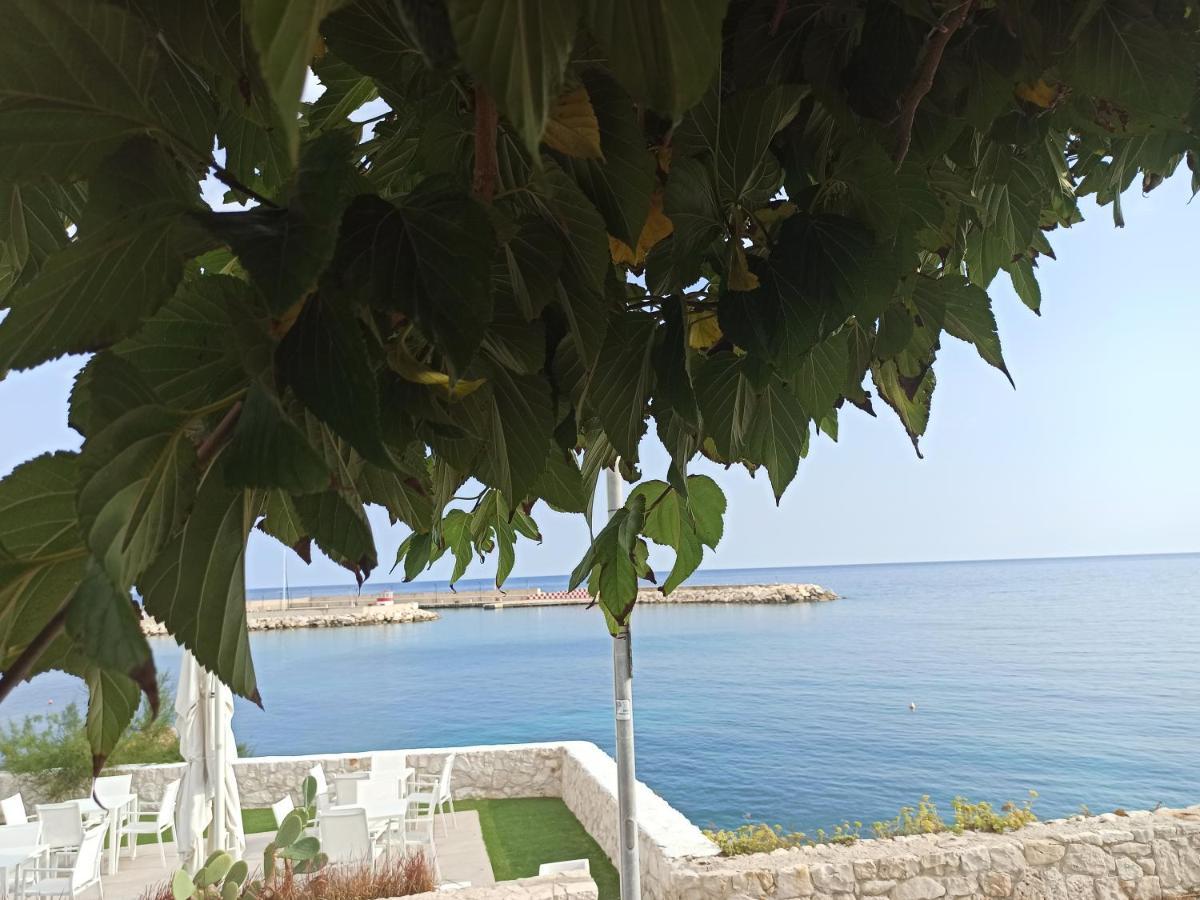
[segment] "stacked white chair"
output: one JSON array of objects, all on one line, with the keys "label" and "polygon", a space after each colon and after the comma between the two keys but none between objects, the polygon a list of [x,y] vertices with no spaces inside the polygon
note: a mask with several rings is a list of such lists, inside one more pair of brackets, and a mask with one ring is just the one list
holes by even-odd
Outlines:
[{"label": "stacked white chair", "polygon": [[23,825],[29,821],[22,796],[19,792],[9,797],[0,800],[0,812],[3,814],[5,825]]},{"label": "stacked white chair", "polygon": [[449,753],[444,760],[440,774],[435,777],[431,776],[417,777],[416,782],[416,790],[409,795],[415,804],[428,806],[432,811],[440,811],[443,834],[447,834],[445,815],[445,807],[449,806],[453,820],[456,827],[456,816],[451,787],[452,774],[456,759],[456,753]]},{"label": "stacked white chair", "polygon": [[52,860],[58,860],[60,865],[75,857],[81,845],[85,834],[82,811],[79,803],[74,800],[65,803],[37,805],[36,809],[41,825],[42,843],[46,846]]}]

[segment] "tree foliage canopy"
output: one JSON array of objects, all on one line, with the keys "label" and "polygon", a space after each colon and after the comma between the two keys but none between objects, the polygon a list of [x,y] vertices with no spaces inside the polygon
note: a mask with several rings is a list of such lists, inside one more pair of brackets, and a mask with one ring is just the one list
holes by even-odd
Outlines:
[{"label": "tree foliage canopy", "polygon": [[[664,591],[686,578],[721,537],[724,497],[711,479],[687,472],[695,455],[764,473],[780,497],[815,439],[836,439],[840,415],[892,409],[916,446],[927,426],[935,388],[934,362],[945,335],[974,344],[983,360],[1008,376],[987,289],[1000,276],[1035,313],[1041,304],[1036,268],[1053,253],[1047,233],[1080,222],[1079,197],[1094,195],[1122,225],[1120,194],[1133,184],[1150,191],[1183,162],[1196,171],[1200,9],[1186,0],[687,0],[205,0],[7,0],[0,48],[0,372],[28,369],[65,354],[92,354],[69,400],[83,449],[30,459],[0,482],[0,692],[48,667],[80,674],[91,688],[87,730],[98,759],[110,751],[155,677],[131,595],[241,695],[259,697],[246,632],[243,583],[247,534],[257,527],[307,559],[312,544],[364,580],[380,562],[363,507],[375,503],[412,530],[397,559],[408,579],[448,552],[459,578],[474,555],[497,554],[497,584],[511,571],[518,536],[537,541],[536,505],[588,516],[599,471],[611,466],[638,481],[638,446],[652,424],[672,460],[601,529],[571,577],[596,595],[612,629],[628,620],[652,541],[676,552]],[[200,186],[224,183],[228,204],[206,205]],[[483,487],[471,506],[453,500],[468,479]],[[304,90],[311,69],[324,91]]]}]

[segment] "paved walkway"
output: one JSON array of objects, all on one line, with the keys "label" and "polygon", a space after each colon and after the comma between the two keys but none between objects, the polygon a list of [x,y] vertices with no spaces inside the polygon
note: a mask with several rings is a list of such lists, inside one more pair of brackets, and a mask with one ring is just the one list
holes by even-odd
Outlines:
[{"label": "paved walkway", "polygon": [[[457,825],[448,819],[448,833],[443,836],[439,820],[435,840],[442,882],[468,882],[474,886],[494,884],[495,880],[482,836],[477,811],[457,812]],[[165,845],[167,866],[161,864],[157,845],[144,844],[138,847],[137,859],[130,859],[123,850],[118,874],[103,876],[104,900],[136,900],[154,885],[167,883],[179,865],[175,844],[169,842]],[[274,833],[247,835],[246,857],[252,871],[260,866],[263,852]]]}]

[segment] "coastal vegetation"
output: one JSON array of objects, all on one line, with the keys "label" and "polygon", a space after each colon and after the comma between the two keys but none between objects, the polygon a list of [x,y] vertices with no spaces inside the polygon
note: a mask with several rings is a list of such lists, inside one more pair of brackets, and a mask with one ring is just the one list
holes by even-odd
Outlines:
[{"label": "coastal vegetation", "polygon": [[[1033,808],[1038,793],[1031,790],[1027,799],[1019,804],[1010,800],[997,809],[988,801],[972,802],[962,796],[955,796],[951,802],[953,816],[948,822],[928,795],[923,795],[915,805],[902,807],[894,819],[871,823],[870,830],[874,837],[883,839],[922,834],[978,832],[1001,833],[1015,830],[1038,820]],[[825,843],[845,844],[854,843],[863,838],[863,823],[846,821],[827,830],[819,829],[811,835],[802,832],[786,831],[782,826],[763,823],[747,823],[734,829],[710,829],[703,832],[726,856],[760,853]]]},{"label": "coastal vegetation", "polygon": [[[68,418],[83,447],[30,458],[0,481],[0,695],[39,672],[60,667],[88,683],[86,728],[96,771],[117,748],[143,693],[157,704],[154,662],[132,597],[239,695],[260,701],[245,619],[245,548],[251,528],[268,533],[307,562],[314,545],[363,581],[381,562],[364,508],[375,503],[410,531],[397,560],[408,579],[448,555],[457,580],[475,557],[495,554],[498,586],[512,570],[519,539],[537,541],[539,505],[588,519],[599,472],[612,466],[637,487],[593,538],[570,578],[588,586],[614,634],[627,627],[654,543],[675,553],[660,591],[670,594],[722,539],[726,500],[713,479],[687,471],[695,456],[764,474],[780,499],[815,440],[836,439],[842,416],[891,410],[916,448],[930,421],[941,342],[960,339],[1008,378],[989,288],[1001,276],[1034,313],[1043,304],[1037,268],[1055,257],[1050,232],[1081,222],[1080,198],[1092,196],[1124,226],[1120,196],[1134,185],[1149,192],[1186,164],[1197,173],[1199,20],[1194,3],[806,2],[728,0],[646,4],[637,0],[561,0],[518,15],[508,0],[178,3],[8,0],[0,53],[0,376],[72,354],[92,354],[71,393]],[[639,449],[652,421],[671,462],[641,481]]]}]

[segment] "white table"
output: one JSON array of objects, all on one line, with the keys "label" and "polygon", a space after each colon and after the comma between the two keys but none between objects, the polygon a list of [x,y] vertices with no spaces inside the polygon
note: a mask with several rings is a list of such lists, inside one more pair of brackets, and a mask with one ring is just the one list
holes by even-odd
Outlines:
[{"label": "white table", "polygon": [[22,847],[11,847],[0,850],[0,895],[8,898],[8,870],[13,869],[15,885],[15,897],[22,897],[22,869],[27,863],[40,857],[46,852],[47,848],[43,845],[39,844]]},{"label": "white table", "polygon": [[409,804],[408,798],[384,799],[377,798],[365,802],[361,802],[350,804],[341,804],[330,807],[330,809],[361,809],[365,811],[371,838],[374,840],[398,823],[403,830]]},{"label": "white table", "polygon": [[[122,835],[120,827],[122,811],[128,809],[132,817],[136,819],[138,812],[138,798],[135,793],[104,797],[104,808],[92,798],[81,799],[73,802],[78,803],[84,817],[107,818],[108,838],[108,851],[107,874],[115,874],[118,870],[119,854]],[[131,840],[136,840],[136,835],[131,835]]]}]

